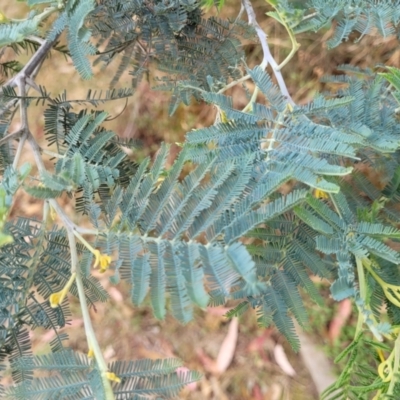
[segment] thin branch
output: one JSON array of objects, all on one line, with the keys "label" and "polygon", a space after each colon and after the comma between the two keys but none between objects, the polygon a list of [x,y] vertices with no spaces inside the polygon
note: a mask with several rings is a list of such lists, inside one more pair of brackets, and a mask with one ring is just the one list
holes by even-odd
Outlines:
[{"label": "thin branch", "polygon": [[394,350],[394,358],[393,369],[394,373],[395,373],[390,382],[389,387],[387,393],[387,395],[393,395],[395,387],[395,385],[399,383],[399,378],[397,372],[399,371],[400,363],[400,334],[398,334],[398,335],[395,342]]},{"label": "thin branch", "polygon": [[29,131],[27,139],[29,144],[30,144],[33,154],[39,173],[45,172],[46,170],[43,160],[41,156],[41,150],[35,139],[32,134]]},{"label": "thin branch", "polygon": [[52,41],[47,40],[43,43],[32,57],[20,72],[15,76],[8,81],[4,86],[9,87],[13,87],[18,86],[18,82],[22,79],[26,77],[30,77],[36,69],[42,62],[44,60],[48,53],[56,42],[59,36],[56,36]]},{"label": "thin branch", "polygon": [[255,12],[251,3],[250,0],[242,0],[242,3],[246,10],[248,17],[248,23],[255,29],[260,41],[262,47],[263,53],[263,59],[260,67],[265,69],[269,63],[273,70],[282,94],[293,107],[295,104],[289,93],[281,72],[277,63],[271,54],[269,46],[267,42],[267,36],[263,29],[261,28],[256,19]]},{"label": "thin branch", "polygon": [[61,206],[59,205],[55,199],[48,199],[49,203],[53,208],[56,212],[58,216],[62,219],[63,223],[71,229],[76,232],[83,234],[98,236],[99,235],[99,231],[95,229],[93,229],[81,227],[75,224],[65,212]]},{"label": "thin branch", "polygon": [[19,104],[21,124],[21,132],[22,132],[21,136],[16,153],[14,157],[13,163],[13,167],[15,170],[18,166],[19,160],[22,154],[22,151],[26,141],[29,131],[27,112],[26,93],[26,83],[25,79],[19,79],[17,83],[19,90],[19,97],[20,95]]},{"label": "thin branch", "polygon": [[[315,13],[312,13],[303,17],[301,21],[302,22],[312,18],[318,15],[318,12],[313,12]],[[294,25],[296,26],[299,24]]]},{"label": "thin branch", "polygon": [[300,47],[300,46],[301,45],[296,42],[293,46],[289,54],[279,65],[277,69],[277,71],[280,71],[284,66],[288,64],[288,63],[293,57],[296,53]]},{"label": "thin branch", "polygon": [[298,43],[291,27],[286,23],[285,18],[285,17],[280,14],[278,10],[277,10],[281,20],[281,22],[288,34],[292,44],[292,48],[289,54],[285,59],[278,67],[277,70],[280,71],[293,57],[296,53],[299,48],[300,48],[300,44]]},{"label": "thin branch", "polygon": [[[6,114],[8,112],[14,107],[17,105],[19,100],[14,98],[15,99],[10,100],[7,104],[2,107],[0,111],[0,118],[4,118],[4,117]],[[2,90],[0,87],[0,95],[2,94]],[[17,110],[15,109],[12,111],[14,112]]]},{"label": "thin branch", "polygon": [[81,227],[76,225],[72,222],[75,226],[75,231],[81,234],[92,235],[97,236],[99,235],[99,231],[97,229],[93,229]]},{"label": "thin branch", "polygon": [[21,135],[24,132],[20,129],[16,130],[18,131],[13,132],[6,136],[1,139],[0,140],[0,146],[7,142],[8,141],[12,139],[18,139]]},{"label": "thin branch", "polygon": [[51,151],[50,150],[42,149],[42,153],[43,153],[55,158],[61,159],[65,158],[65,155],[62,155],[58,153]]},{"label": "thin branch", "polygon": [[[38,72],[46,56],[58,38],[51,41],[43,41],[40,47],[30,60],[20,72],[6,83],[3,87],[13,87],[17,86],[19,90],[19,102],[21,125],[21,129],[11,136],[14,137],[21,133],[20,140],[13,164],[15,168],[17,167],[25,141],[29,143],[40,175],[47,170],[41,155],[41,149],[29,129],[26,94],[28,85],[35,87],[33,79]],[[62,219],[66,228],[70,247],[71,257],[71,275],[76,274],[76,282],[84,325],[89,347],[94,353],[96,362],[100,372],[106,400],[113,400],[115,399],[108,375],[108,367],[102,353],[93,328],[87,303],[81,272],[78,267],[78,256],[75,237],[76,226],[67,216],[62,209],[53,198],[44,204],[50,204],[55,209]],[[10,107],[15,104],[15,100],[6,105]],[[48,211],[44,206],[44,218]],[[9,140],[11,135],[3,139]]]},{"label": "thin branch", "polygon": [[[44,41],[36,52],[20,72],[12,78],[0,88],[0,96],[3,92],[3,87],[14,87],[18,86],[21,89],[20,82],[24,81],[25,83],[33,81],[39,70],[41,65],[54,44],[55,44],[59,36],[58,34],[52,41]],[[14,107],[17,101],[16,99],[12,99],[1,109],[0,114],[0,118],[13,107]]]},{"label": "thin branch", "polygon": [[101,374],[102,378],[103,387],[106,395],[105,400],[114,400],[114,396],[110,381],[109,380],[106,375],[108,371],[107,363],[104,358],[95,334],[88,308],[82,277],[78,267],[78,257],[75,236],[73,231],[66,225],[71,254],[71,271],[72,273],[76,272],[76,284],[77,286],[80,304],[88,345],[93,352]]},{"label": "thin branch", "polygon": [[251,3],[250,0],[242,0],[242,4],[244,7],[248,16],[248,22],[256,31],[258,38],[259,36],[260,43],[262,47],[263,53],[263,58],[262,62],[260,66],[265,69],[270,61],[268,55],[270,52],[269,47],[267,41],[267,35],[258,23],[256,19],[255,12]]},{"label": "thin branch", "polygon": [[247,105],[243,108],[242,112],[246,112],[250,111],[253,107],[253,104],[256,102],[259,91],[259,90],[258,86],[256,86],[253,93],[251,98]]},{"label": "thin branch", "polygon": [[243,4],[244,3],[241,3],[241,7],[239,12],[234,22],[235,25],[239,19],[240,20],[245,10],[245,8]]},{"label": "thin branch", "polygon": [[20,138],[16,152],[14,157],[13,166],[14,169],[17,169],[20,158],[22,154],[23,148],[25,144],[27,137],[27,136],[23,134]]},{"label": "thin branch", "polygon": [[239,79],[232,82],[231,82],[218,91],[217,93],[220,94],[226,91],[240,83],[245,81],[249,79],[251,77],[249,74],[244,76]]},{"label": "thin branch", "polygon": [[39,37],[34,35],[31,35],[26,38],[26,39],[39,44],[42,45],[45,43],[45,39],[43,39]]},{"label": "thin branch", "polygon": [[[106,395],[105,400],[114,400],[114,396],[110,381],[107,376],[108,368],[96,337],[94,329],[92,324],[82,279],[81,272],[78,267],[78,258],[75,235],[76,235],[77,227],[64,212],[55,199],[50,199],[48,202],[61,218],[67,231],[71,255],[71,274],[76,273],[76,282],[82,315],[84,322],[85,331],[89,347],[93,352],[101,374],[103,386]],[[94,231],[90,231],[90,233],[98,233]]]},{"label": "thin branch", "polygon": [[110,117],[106,118],[106,120],[104,121],[110,122],[108,121],[112,121],[116,119],[121,116],[126,109],[128,104],[128,98],[125,99],[125,104],[121,112],[115,116],[114,117]]},{"label": "thin branch", "polygon": [[[359,286],[360,296],[363,301],[365,301],[366,291],[366,286],[364,269],[362,261],[359,257],[356,257],[356,261],[357,271]],[[362,327],[364,322],[364,317],[361,310],[359,309],[359,313],[357,323],[355,337],[362,331]]]}]

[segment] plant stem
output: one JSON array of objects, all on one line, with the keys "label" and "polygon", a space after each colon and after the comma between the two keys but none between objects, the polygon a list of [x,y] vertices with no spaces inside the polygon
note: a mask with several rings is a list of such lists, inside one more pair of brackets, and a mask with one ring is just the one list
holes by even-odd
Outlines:
[{"label": "plant stem", "polygon": [[299,48],[300,48],[300,44],[296,42],[292,48],[291,51],[284,61],[281,62],[277,68],[278,71],[280,71],[293,57],[296,53]]},{"label": "plant stem", "polygon": [[44,163],[41,156],[41,151],[39,146],[30,132],[28,132],[28,143],[30,144],[33,154],[39,173],[45,172],[46,170]]},{"label": "plant stem", "polygon": [[91,251],[92,251],[96,250],[90,245],[91,244],[87,242],[86,239],[83,238],[79,233],[74,230],[74,234],[85,246],[87,248]]},{"label": "plant stem", "polygon": [[0,139],[0,146],[7,142],[8,141],[12,139],[16,139],[21,136],[22,132],[21,128],[16,131],[11,133],[4,137]]},{"label": "plant stem", "polygon": [[[76,282],[82,315],[84,322],[85,331],[89,348],[93,351],[97,363],[102,377],[102,381],[107,400],[115,400],[110,381],[105,374],[109,371],[105,361],[95,334],[92,324],[86,299],[81,273],[81,271],[77,268],[78,264],[78,259],[75,236],[79,238],[84,243],[90,246],[86,240],[77,232],[76,226],[69,218],[54,199],[49,199],[50,204],[61,218],[67,230],[71,254],[71,273],[76,272]],[[85,233],[98,234],[98,231],[89,230]]]},{"label": "plant stem", "polygon": [[84,323],[85,331],[89,347],[92,349],[102,377],[102,382],[106,397],[104,398],[107,400],[113,400],[115,399],[109,379],[104,375],[108,372],[108,368],[103,356],[92,325],[81,275],[81,271],[77,268],[78,262],[78,258],[74,231],[68,226],[66,226],[71,253],[71,271],[72,273],[76,271],[76,283],[78,291],[80,306]]},{"label": "plant stem", "polygon": [[15,76],[8,81],[4,86],[13,87],[17,86],[19,81],[23,78],[31,76],[35,70],[42,62],[57,40],[59,35],[57,35],[54,39],[50,41],[46,40],[39,48],[22,70]]},{"label": "plant stem", "polygon": [[[76,230],[76,226],[65,213],[58,204],[55,199],[49,199],[48,202],[56,211],[63,221],[67,231],[71,254],[71,273],[76,273],[76,282],[85,330],[89,347],[93,350],[102,378],[103,387],[106,395],[105,400],[113,400],[115,399],[109,379],[105,375],[108,371],[107,365],[105,361],[99,345],[97,341],[91,321],[85,295],[81,274],[77,267],[78,265],[78,258],[75,238]],[[46,170],[40,153],[40,149],[32,135],[28,132],[28,140],[31,146],[33,153],[39,172]]]},{"label": "plant stem", "polygon": [[259,38],[262,48],[264,54],[262,64],[261,62],[260,67],[265,69],[269,63],[273,70],[282,94],[293,107],[295,103],[291,97],[288,90],[278,65],[271,53],[267,41],[267,35],[257,22],[254,10],[250,0],[242,0],[242,3],[246,10],[248,17],[248,21],[249,25],[253,26]]},{"label": "plant stem", "polygon": [[93,235],[97,236],[99,233],[99,231],[95,229],[85,228],[77,226],[69,217],[59,205],[55,199],[49,199],[48,201],[62,220],[65,225],[69,226],[71,230],[73,230],[77,235],[77,233],[84,234]]},{"label": "plant stem", "polygon": [[17,169],[20,157],[21,157],[23,148],[25,144],[26,140],[26,135],[22,135],[20,138],[16,152],[14,157],[13,166],[14,169]]},{"label": "plant stem", "polygon": [[297,51],[300,47],[300,45],[297,41],[295,37],[291,28],[289,27],[284,19],[284,17],[280,14],[278,10],[277,11],[282,21],[282,24],[285,28],[290,38],[292,44],[292,48],[289,54],[283,62],[281,62],[277,68],[278,71],[280,71],[293,57]]},{"label": "plant stem", "polygon": [[248,104],[243,108],[242,112],[246,112],[251,111],[249,110],[253,108],[253,104],[256,102],[259,91],[259,88],[256,86],[252,96]]},{"label": "plant stem", "polygon": [[54,152],[44,149],[42,151],[43,153],[55,158],[62,159],[66,157],[64,155],[60,155],[59,153]]},{"label": "plant stem", "polygon": [[[318,15],[318,12],[314,12],[310,14],[303,17],[301,22],[305,21],[306,20],[310,19]],[[296,26],[299,24],[294,25]]]},{"label": "plant stem", "polygon": [[399,380],[398,375],[400,364],[400,336],[398,333],[398,335],[395,342],[394,351],[394,357],[393,370],[394,374],[393,377],[390,382],[388,390],[387,395],[393,395],[394,389],[396,384]]},{"label": "plant stem", "polygon": [[[359,284],[360,297],[364,302],[366,298],[366,289],[365,276],[364,269],[362,261],[359,257],[356,257],[357,272]],[[355,338],[361,332],[364,320],[363,315],[359,310],[359,312],[355,334]]]},{"label": "plant stem", "polygon": [[27,113],[26,94],[26,90],[25,81],[21,79],[17,82],[19,90],[20,99],[19,101],[20,107],[21,131],[22,132],[16,153],[14,159],[13,163],[13,167],[15,170],[18,166],[19,160],[22,154],[22,151],[29,132]]},{"label": "plant stem", "polygon": [[244,82],[249,79],[250,79],[251,76],[249,74],[239,78],[239,79],[232,82],[231,82],[225,86],[216,93],[221,94],[233,87],[240,83]]}]

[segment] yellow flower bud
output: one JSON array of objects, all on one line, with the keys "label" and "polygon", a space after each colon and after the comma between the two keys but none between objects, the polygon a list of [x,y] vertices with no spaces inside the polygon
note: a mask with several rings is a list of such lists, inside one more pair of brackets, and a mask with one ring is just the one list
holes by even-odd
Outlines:
[{"label": "yellow flower bud", "polygon": [[111,257],[107,255],[101,255],[100,258],[100,272],[103,273],[107,270],[111,262]]},{"label": "yellow flower bud", "polygon": [[52,293],[49,298],[50,305],[53,309],[54,308],[58,307],[64,300],[66,296],[76,277],[76,273],[73,273],[70,278],[69,280],[62,290],[58,292]]},{"label": "yellow flower bud", "polygon": [[96,267],[100,265],[100,272],[103,273],[107,270],[112,260],[111,256],[110,256],[106,254],[101,254],[99,250],[94,250],[93,254],[95,255],[95,261],[94,268],[98,268]]},{"label": "yellow flower bud", "polygon": [[121,380],[115,373],[111,372],[107,372],[106,371],[105,376],[108,380],[113,381],[120,383],[121,381]]},{"label": "yellow flower bud", "polygon": [[314,197],[322,199],[328,199],[329,197],[329,195],[325,192],[319,189],[315,189],[313,194],[314,196]]},{"label": "yellow flower bud", "polygon": [[5,14],[0,11],[0,24],[6,23],[10,20],[5,16]]},{"label": "yellow flower bud", "polygon": [[90,347],[87,355],[89,358],[94,358],[94,350]]},{"label": "yellow flower bud", "polygon": [[57,217],[57,214],[54,208],[50,205],[50,217],[52,221],[55,221]]},{"label": "yellow flower bud", "polygon": [[65,293],[63,289],[62,291],[54,293],[51,294],[49,298],[50,304],[52,308],[56,308],[57,307],[61,304],[64,299],[66,294]]}]

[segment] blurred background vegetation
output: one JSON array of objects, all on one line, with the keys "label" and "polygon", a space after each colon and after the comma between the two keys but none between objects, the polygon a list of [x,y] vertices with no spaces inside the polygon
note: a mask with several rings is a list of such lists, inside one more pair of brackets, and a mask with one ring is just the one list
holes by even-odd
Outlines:
[{"label": "blurred background vegetation", "polygon": [[[154,319],[149,306],[134,308],[129,301],[129,292],[123,284],[115,287],[110,284],[107,276],[102,275],[100,279],[111,295],[109,303],[96,305],[91,311],[96,330],[107,361],[128,359],[178,357],[184,360],[186,367],[205,373],[202,381],[186,389],[181,395],[181,399],[216,400],[310,400],[318,398],[317,391],[301,356],[293,352],[281,336],[273,329],[257,328],[255,315],[247,314],[242,317],[238,328],[224,317],[227,308],[198,310],[195,320],[184,327],[170,317],[161,322]],[[169,93],[151,90],[155,80],[150,71],[149,77],[143,80],[127,103],[123,100],[107,103],[102,107],[114,118],[106,124],[107,129],[114,130],[120,137],[137,139],[141,144],[129,157],[136,161],[155,154],[162,140],[172,144],[171,163],[179,148],[175,143],[183,142],[185,132],[213,124],[216,111],[210,106],[194,102],[189,107],[181,105],[171,118],[168,114]],[[400,68],[400,50],[395,39],[369,36],[354,44],[355,36],[332,51],[328,51],[325,44],[332,32],[329,26],[323,32],[299,35],[300,50],[283,71],[289,91],[296,103],[304,103],[311,99],[317,91],[322,92],[327,88],[318,81],[324,75],[334,74],[337,66],[345,63],[364,68],[384,64]],[[355,316],[349,303],[338,304],[329,299],[328,283],[317,280],[317,284],[326,302],[322,308],[309,302],[310,327],[306,333],[314,344],[332,359],[352,340]],[[107,90],[118,63],[112,64],[105,69],[96,68],[95,80],[81,81],[70,60],[54,52],[51,58],[46,61],[37,81],[55,96],[67,89],[69,98],[83,98],[89,88]],[[267,33],[272,53],[279,63],[290,52],[290,41],[283,27],[264,13],[270,10],[264,0],[252,0],[259,22]],[[77,302],[73,308],[71,325],[64,329],[69,336],[70,346],[87,353],[82,322]],[[21,193],[13,208],[13,216],[23,213],[41,219],[42,203]],[[42,107],[34,106],[30,108],[31,129],[39,141],[44,140],[44,120]],[[29,9],[23,3],[12,0],[0,0],[0,9],[7,17],[23,17]],[[256,41],[243,43],[249,67],[257,65],[261,58],[261,50]],[[36,353],[46,352],[52,334],[37,330],[33,337]],[[227,0],[219,16],[235,18],[240,8],[240,0]],[[247,102],[243,89],[239,85],[226,93],[233,96],[237,107],[243,107]],[[117,87],[129,87],[132,77],[125,72]],[[66,211],[73,217],[73,202],[67,198],[61,198]],[[29,54],[20,53],[21,62],[27,61]],[[332,365],[332,371],[340,371],[340,366]],[[75,216],[76,220],[83,224],[81,216]],[[209,12],[215,14],[219,12],[213,7]],[[25,153],[25,160],[29,162],[30,154]],[[303,354],[303,357],[313,358],[312,354]],[[237,341],[235,334],[239,330]]]}]

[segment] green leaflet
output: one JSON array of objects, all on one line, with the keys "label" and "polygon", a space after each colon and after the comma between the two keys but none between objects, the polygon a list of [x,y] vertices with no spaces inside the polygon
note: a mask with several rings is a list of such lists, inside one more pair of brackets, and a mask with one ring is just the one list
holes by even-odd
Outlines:
[{"label": "green leaflet", "polygon": [[32,18],[24,21],[18,22],[11,22],[0,24],[0,46],[5,46],[16,42],[20,42],[24,40],[28,36],[36,33],[39,27],[39,23],[41,22],[39,18]]},{"label": "green leaflet", "polygon": [[[7,390],[6,396],[22,400],[28,395],[34,398],[52,398],[68,393],[69,397],[78,398],[84,396],[88,399],[94,399],[104,398],[104,392],[101,388],[101,379],[100,372],[85,355],[74,352],[66,347],[59,351],[41,356],[29,357],[25,356],[21,357],[14,363],[13,368],[22,374],[33,369],[40,371],[42,374],[51,373],[48,377],[35,378],[31,380],[26,380]],[[112,363],[108,368],[123,380],[114,387],[116,396],[129,394],[133,396],[145,396],[157,393],[170,397],[176,396],[185,385],[200,378],[199,374],[194,372],[179,373],[175,370],[181,366],[181,362],[175,359],[155,360],[144,360],[133,362],[118,361]]]}]

